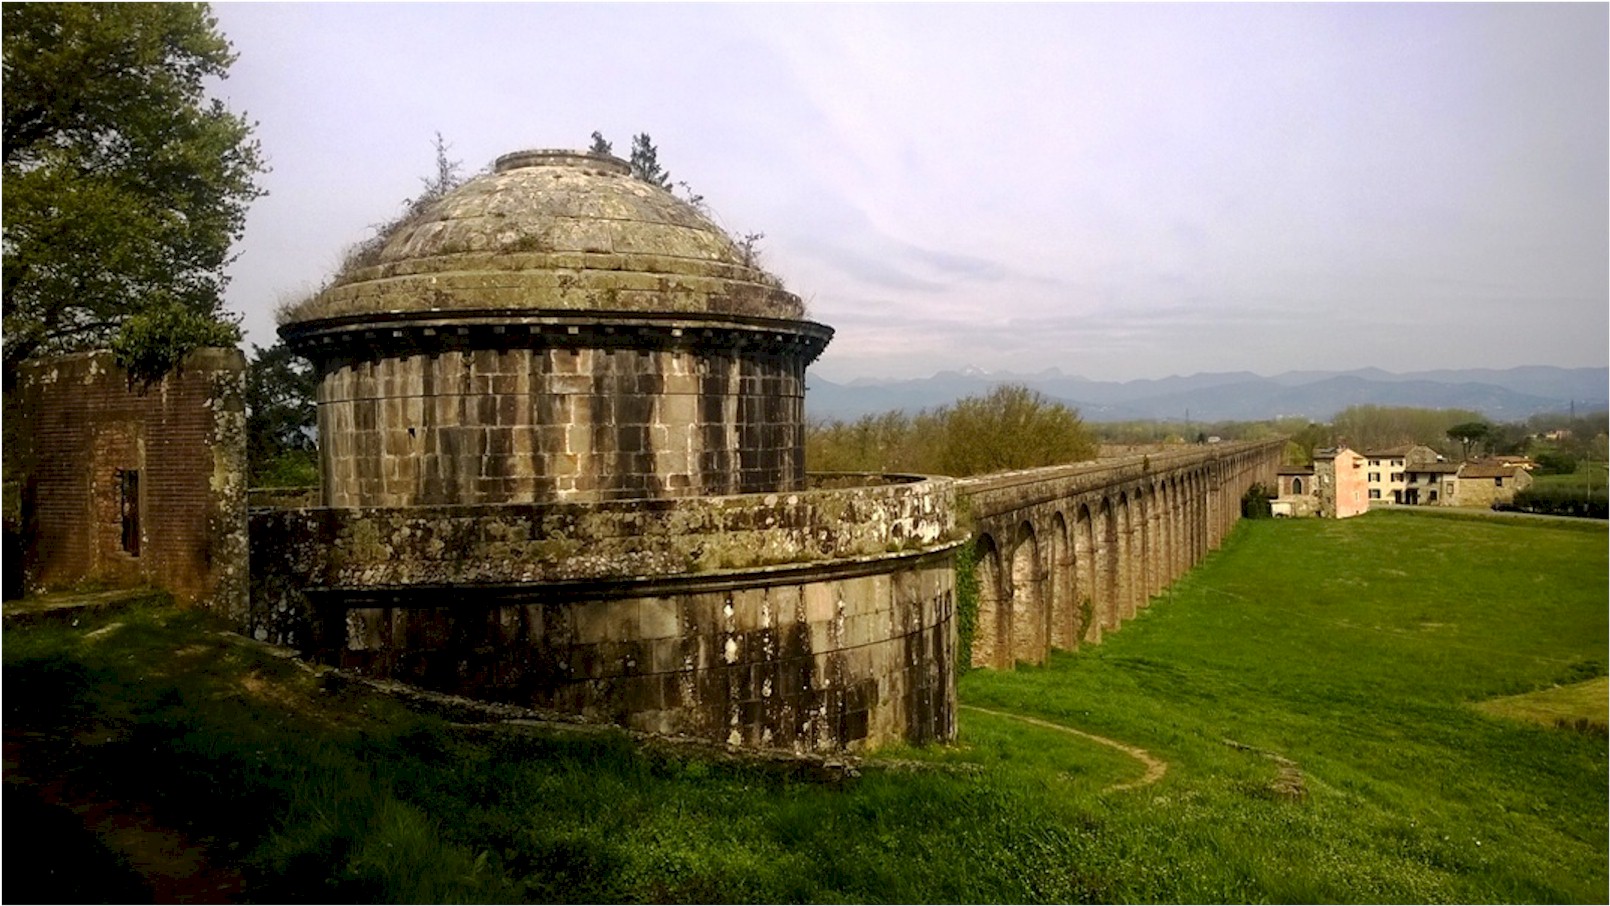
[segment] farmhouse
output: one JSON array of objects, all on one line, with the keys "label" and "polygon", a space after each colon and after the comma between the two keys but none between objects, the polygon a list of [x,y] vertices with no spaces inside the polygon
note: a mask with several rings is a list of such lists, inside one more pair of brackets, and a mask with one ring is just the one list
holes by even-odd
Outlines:
[{"label": "farmhouse", "polygon": [[1517,465],[1508,466],[1483,462],[1470,462],[1462,465],[1457,473],[1451,505],[1469,507],[1490,507],[1495,504],[1512,502],[1517,491],[1525,489],[1532,484],[1532,477],[1524,467]]},{"label": "farmhouse", "polygon": [[1343,445],[1333,449],[1315,451],[1314,460],[1316,494],[1319,498],[1318,515],[1333,518],[1347,518],[1367,512],[1369,504],[1367,475],[1366,471],[1367,457]]},{"label": "farmhouse", "polygon": [[1458,464],[1442,462],[1430,462],[1406,467],[1406,486],[1403,503],[1410,505],[1452,505],[1457,495],[1457,479],[1460,468]]},{"label": "farmhouse", "polygon": [[1407,488],[1407,470],[1411,467],[1437,462],[1441,457],[1434,449],[1423,445],[1410,444],[1364,452],[1369,501],[1389,501],[1393,503],[1405,503]]}]

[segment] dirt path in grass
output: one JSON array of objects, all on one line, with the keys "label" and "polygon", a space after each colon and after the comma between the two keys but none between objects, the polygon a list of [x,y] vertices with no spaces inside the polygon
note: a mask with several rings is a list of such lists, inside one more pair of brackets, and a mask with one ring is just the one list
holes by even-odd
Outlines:
[{"label": "dirt path in grass", "polygon": [[[42,809],[61,809],[75,817],[85,831],[128,865],[148,892],[150,903],[231,903],[243,896],[244,883],[239,872],[213,859],[206,842],[155,820],[150,803],[119,799],[69,781],[28,755],[41,744],[37,738],[7,729],[4,744],[5,784],[27,789]],[[12,871],[6,882],[7,898],[41,901],[60,900],[62,884],[56,873],[76,868],[93,872],[111,872],[115,866],[53,864],[49,859],[33,858],[23,865],[7,864]],[[107,895],[109,891],[92,886],[86,891],[81,885],[105,881],[76,879],[76,892]],[[135,892],[113,887],[112,901],[130,899]],[[49,838],[29,841],[35,849],[53,845]]]},{"label": "dirt path in grass", "polygon": [[1167,771],[1168,763],[1141,748],[1128,745],[1112,739],[1036,718],[969,705],[959,705],[963,709],[975,711],[1069,734],[1119,750],[1140,762],[1145,768],[1145,772],[1138,780],[1108,786],[1105,791],[1120,791],[1134,789],[1150,785],[1161,779]]}]

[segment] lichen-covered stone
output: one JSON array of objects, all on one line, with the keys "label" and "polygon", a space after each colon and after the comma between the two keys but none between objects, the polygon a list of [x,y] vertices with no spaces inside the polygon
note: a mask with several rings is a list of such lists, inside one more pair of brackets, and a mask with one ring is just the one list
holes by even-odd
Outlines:
[{"label": "lichen-covered stone", "polygon": [[737,745],[814,752],[854,751],[890,742],[952,739],[954,732],[954,593],[949,551],[959,542],[948,478],[790,493],[608,504],[362,509],[258,510],[253,515],[254,635],[301,646],[330,662],[443,690],[575,713],[651,732],[696,736]]},{"label": "lichen-covered stone", "polygon": [[446,195],[388,239],[373,261],[340,276],[335,285],[291,314],[296,322],[383,312],[488,308],[710,314],[797,320],[804,312],[799,300],[746,258],[737,245],[694,206],[659,187],[631,177],[629,167],[614,157],[542,149],[504,155],[494,168]]}]

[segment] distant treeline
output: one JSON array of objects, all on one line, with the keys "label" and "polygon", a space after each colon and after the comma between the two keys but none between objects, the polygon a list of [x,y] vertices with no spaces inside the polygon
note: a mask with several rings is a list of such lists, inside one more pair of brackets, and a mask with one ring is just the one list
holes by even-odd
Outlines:
[{"label": "distant treeline", "polygon": [[1094,431],[1103,443],[1130,445],[1198,441],[1215,436],[1225,440],[1253,440],[1282,435],[1292,438],[1286,459],[1295,464],[1310,463],[1314,450],[1343,444],[1362,451],[1414,444],[1429,446],[1454,461],[1464,455],[1464,444],[1448,432],[1472,425],[1485,425],[1485,432],[1471,454],[1526,454],[1541,458],[1604,461],[1607,434],[1610,430],[1610,415],[1602,411],[1575,417],[1564,414],[1537,414],[1522,422],[1490,422],[1471,410],[1359,405],[1340,411],[1329,423],[1316,423],[1303,418],[1281,418],[1257,421],[1183,422],[1132,421],[1095,424]]},{"label": "distant treeline", "polygon": [[965,398],[953,404],[908,415],[900,411],[865,416],[854,421],[812,420],[806,427],[806,464],[812,472],[904,472],[963,476],[1095,459],[1099,442],[1073,409],[1020,385],[1004,385],[985,395]]}]

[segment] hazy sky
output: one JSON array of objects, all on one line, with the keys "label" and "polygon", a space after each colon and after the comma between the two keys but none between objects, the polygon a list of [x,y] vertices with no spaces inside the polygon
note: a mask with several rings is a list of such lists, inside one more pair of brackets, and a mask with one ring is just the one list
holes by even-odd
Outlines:
[{"label": "hazy sky", "polygon": [[764,231],[764,262],[838,334],[817,368],[827,378],[918,376],[965,365],[1124,380],[1208,371],[1605,365],[1610,357],[1610,64],[1606,5],[886,5],[217,4],[214,11],[240,57],[217,94],[252,118],[272,169],[250,217],[228,297],[255,343],[271,343],[274,304],[318,287],[349,245],[395,214],[433,167],[432,136],[440,130],[470,172],[518,148],[583,147],[598,128],[624,157],[634,132],[650,132],[673,179],[688,181],[731,233]]}]

